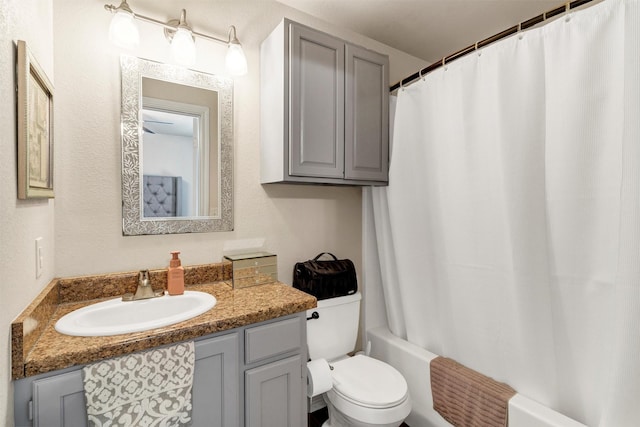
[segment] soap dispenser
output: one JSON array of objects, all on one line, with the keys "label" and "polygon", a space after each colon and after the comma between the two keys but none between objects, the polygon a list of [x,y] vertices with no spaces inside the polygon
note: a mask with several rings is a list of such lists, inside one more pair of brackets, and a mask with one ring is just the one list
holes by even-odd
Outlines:
[{"label": "soap dispenser", "polygon": [[184,267],[181,266],[181,261],[178,256],[181,253],[178,251],[172,251],[171,253],[172,257],[168,271],[168,275],[167,288],[169,295],[182,295],[184,292]]}]

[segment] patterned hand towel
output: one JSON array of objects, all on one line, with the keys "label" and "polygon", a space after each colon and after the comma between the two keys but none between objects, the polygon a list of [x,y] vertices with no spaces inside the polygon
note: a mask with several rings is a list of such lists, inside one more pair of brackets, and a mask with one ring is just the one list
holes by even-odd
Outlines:
[{"label": "patterned hand towel", "polygon": [[456,427],[504,427],[508,425],[508,401],[517,392],[506,384],[498,382],[458,363],[451,359],[443,357],[437,357],[430,362],[431,386],[434,408],[443,418]]},{"label": "patterned hand towel", "polygon": [[85,394],[87,405],[88,425],[98,427],[121,426],[155,426],[159,427],[187,426],[191,424],[192,398],[192,388],[195,358],[194,342],[187,342],[167,347],[150,350],[106,360],[83,367],[83,377]]}]

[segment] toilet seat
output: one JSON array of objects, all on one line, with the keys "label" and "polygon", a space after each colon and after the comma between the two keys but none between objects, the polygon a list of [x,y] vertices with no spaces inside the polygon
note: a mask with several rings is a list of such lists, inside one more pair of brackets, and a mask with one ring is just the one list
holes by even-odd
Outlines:
[{"label": "toilet seat", "polygon": [[395,407],[407,400],[408,394],[408,387],[405,379],[395,368],[381,361],[362,355],[357,355],[339,361],[333,364],[332,376],[334,385],[332,391],[341,398],[361,407],[376,409],[383,409]]}]

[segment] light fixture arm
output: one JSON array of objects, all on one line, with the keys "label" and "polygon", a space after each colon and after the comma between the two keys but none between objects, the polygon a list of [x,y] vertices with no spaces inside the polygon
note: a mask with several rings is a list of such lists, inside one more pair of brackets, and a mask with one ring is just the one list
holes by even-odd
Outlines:
[{"label": "light fixture arm", "polygon": [[178,28],[184,28],[190,30],[188,31],[192,31],[191,27],[187,24],[186,19],[186,10],[184,9],[182,9],[178,24]]},{"label": "light fixture arm", "polygon": [[213,41],[227,45],[229,43],[225,40],[220,38],[205,34],[194,31],[191,33],[195,36]]},{"label": "light fixture arm", "polygon": [[[230,43],[236,44],[240,44],[239,40],[237,38],[236,29],[234,25],[231,25],[228,32],[228,39],[227,43],[232,44]],[[231,35],[233,32],[233,40]]]}]

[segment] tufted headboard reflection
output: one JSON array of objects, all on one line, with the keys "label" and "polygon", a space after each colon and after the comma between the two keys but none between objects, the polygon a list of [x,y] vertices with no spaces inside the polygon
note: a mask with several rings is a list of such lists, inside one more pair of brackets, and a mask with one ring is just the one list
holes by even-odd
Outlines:
[{"label": "tufted headboard reflection", "polygon": [[143,175],[143,217],[172,217],[181,216],[180,190],[182,182],[182,177]]}]

